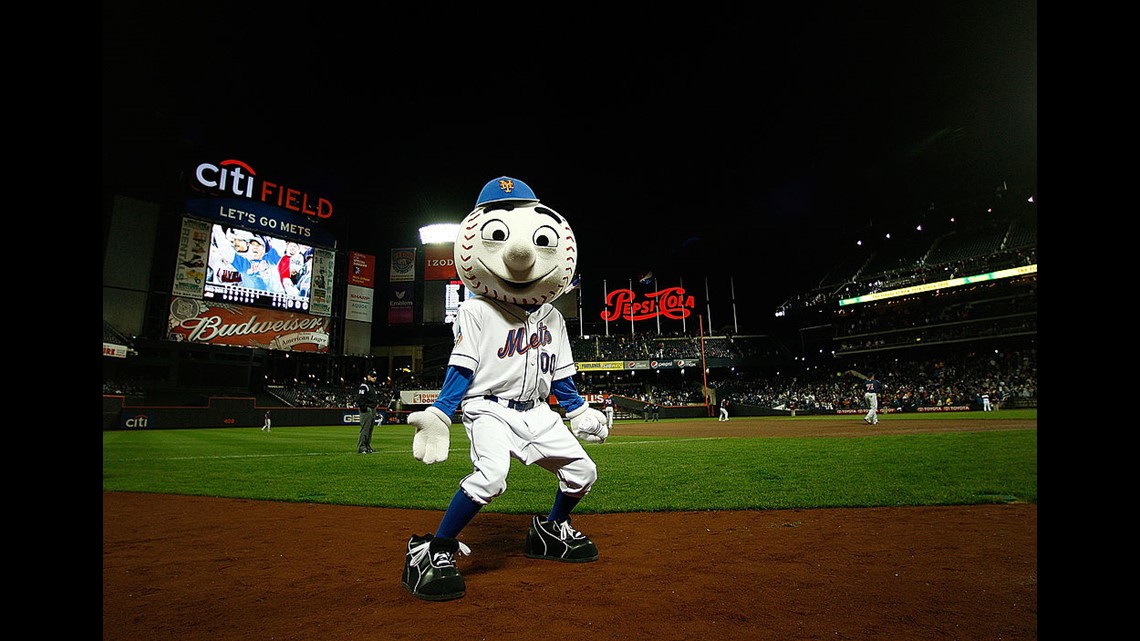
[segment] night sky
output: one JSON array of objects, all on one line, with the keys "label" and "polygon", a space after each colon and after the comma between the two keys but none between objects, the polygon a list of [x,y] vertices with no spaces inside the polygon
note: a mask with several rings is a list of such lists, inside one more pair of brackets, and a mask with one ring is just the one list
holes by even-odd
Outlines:
[{"label": "night sky", "polygon": [[586,289],[604,279],[619,282],[652,271],[662,279],[733,276],[741,308],[759,327],[786,298],[814,287],[840,258],[856,250],[854,241],[926,218],[931,228],[947,217],[984,217],[987,200],[1037,195],[1037,2],[802,2],[779,10],[764,2],[743,10],[712,3],[640,12],[615,3],[536,10],[533,3],[452,9],[351,3],[198,3],[172,10],[169,3],[103,3],[103,147],[105,192],[165,202],[190,163],[236,158],[335,200],[335,231],[344,248],[376,254],[381,264],[391,248],[417,245],[419,225],[459,221],[472,207],[482,184],[502,174],[525,180],[545,203],[566,216],[580,238],[580,269]]}]

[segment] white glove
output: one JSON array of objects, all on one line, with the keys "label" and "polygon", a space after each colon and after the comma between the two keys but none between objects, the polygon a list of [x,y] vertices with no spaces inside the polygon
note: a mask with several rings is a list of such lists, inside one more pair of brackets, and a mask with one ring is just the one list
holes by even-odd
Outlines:
[{"label": "white glove", "polygon": [[408,417],[407,422],[415,427],[416,431],[413,441],[413,454],[414,458],[428,465],[444,461],[448,458],[450,439],[450,418],[435,406],[428,406],[425,410],[411,413]]},{"label": "white glove", "polygon": [[590,408],[587,402],[572,412],[567,413],[567,417],[570,421],[570,427],[573,434],[582,441],[594,443],[603,443],[608,437],[607,421],[605,415],[595,409]]}]

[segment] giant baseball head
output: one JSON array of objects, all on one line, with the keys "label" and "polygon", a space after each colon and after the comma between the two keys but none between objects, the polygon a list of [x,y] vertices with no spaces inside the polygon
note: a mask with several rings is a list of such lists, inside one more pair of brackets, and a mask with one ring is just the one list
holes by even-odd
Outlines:
[{"label": "giant baseball head", "polygon": [[462,221],[454,247],[454,258],[458,274],[469,291],[493,299],[521,305],[538,305],[552,301],[570,288],[576,268],[577,248],[575,235],[564,217],[539,201],[530,187],[520,180],[504,176],[487,183],[481,191],[474,210]]}]

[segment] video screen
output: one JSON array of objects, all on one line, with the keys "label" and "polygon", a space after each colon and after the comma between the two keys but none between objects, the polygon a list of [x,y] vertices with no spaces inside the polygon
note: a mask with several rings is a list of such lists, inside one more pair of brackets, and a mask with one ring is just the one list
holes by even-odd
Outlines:
[{"label": "video screen", "polygon": [[461,302],[470,299],[476,295],[463,285],[462,280],[454,279],[447,282],[444,294],[444,322],[450,324],[455,320]]},{"label": "video screen", "polygon": [[314,251],[313,246],[213,223],[203,298],[250,305],[308,313],[310,306]]}]

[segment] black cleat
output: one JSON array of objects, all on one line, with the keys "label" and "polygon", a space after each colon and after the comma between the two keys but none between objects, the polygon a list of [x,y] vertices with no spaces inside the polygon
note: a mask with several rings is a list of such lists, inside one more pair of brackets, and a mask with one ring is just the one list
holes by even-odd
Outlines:
[{"label": "black cleat", "polygon": [[598,551],[594,543],[586,536],[572,527],[569,519],[559,522],[548,522],[542,515],[535,515],[526,538],[525,555],[530,558],[547,559],[565,562],[590,562],[598,559]]},{"label": "black cleat", "polygon": [[455,539],[426,534],[421,536],[412,535],[407,546],[406,561],[402,579],[402,586],[415,597],[430,601],[442,601],[460,598],[465,595],[465,580],[456,568],[455,557],[457,553],[465,555],[470,554],[470,548]]}]

